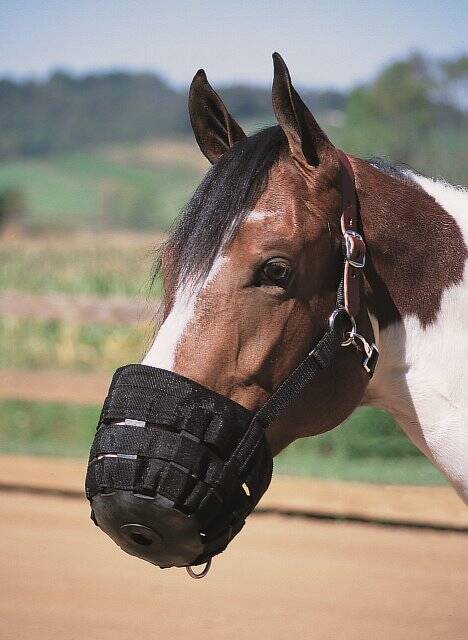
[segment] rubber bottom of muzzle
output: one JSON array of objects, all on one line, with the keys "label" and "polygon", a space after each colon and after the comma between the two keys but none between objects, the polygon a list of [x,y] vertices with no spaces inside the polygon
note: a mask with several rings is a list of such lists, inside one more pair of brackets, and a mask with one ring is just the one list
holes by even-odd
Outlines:
[{"label": "rubber bottom of muzzle", "polygon": [[252,423],[252,413],[232,400],[215,393],[193,381],[168,371],[142,365],[127,365],[115,373],[104,405],[91,451],[86,482],[86,494],[91,503],[92,520],[125,551],[163,568],[201,564],[222,551],[239,531],[269,485],[272,471],[272,457],[262,426]]},{"label": "rubber bottom of muzzle", "polygon": [[174,566],[188,566],[203,554],[204,549],[198,529],[193,519],[167,505],[163,506],[158,499],[135,494],[128,491],[117,491],[110,494],[97,495],[93,498],[92,505],[94,517],[98,526],[126,552],[163,568]]}]

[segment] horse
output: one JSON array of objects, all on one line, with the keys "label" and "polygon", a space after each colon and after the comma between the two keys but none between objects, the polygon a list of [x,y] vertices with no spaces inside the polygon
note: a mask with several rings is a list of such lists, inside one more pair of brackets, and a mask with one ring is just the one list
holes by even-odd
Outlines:
[{"label": "horse", "polygon": [[[365,263],[355,263],[353,277],[362,301],[347,340],[330,366],[268,427],[267,437],[273,456],[298,438],[317,435],[339,426],[360,404],[381,408],[391,413],[409,438],[446,477],[462,498],[468,503],[468,261],[468,191],[428,178],[402,166],[393,166],[378,160],[366,161],[335,148],[293,86],[287,66],[279,54],[274,54],[273,109],[278,124],[247,136],[210,85],[203,70],[197,71],[189,91],[189,112],[193,131],[200,149],[212,165],[186,207],[163,248],[160,264],[165,294],[163,321],[142,363],[175,372],[255,412],[259,410],[325,332],[335,306],[343,265],[341,215],[343,204],[343,175],[349,162],[358,204],[358,220],[351,221],[366,247]],[[372,378],[348,346],[359,336],[366,349],[373,343],[381,354]]]}]

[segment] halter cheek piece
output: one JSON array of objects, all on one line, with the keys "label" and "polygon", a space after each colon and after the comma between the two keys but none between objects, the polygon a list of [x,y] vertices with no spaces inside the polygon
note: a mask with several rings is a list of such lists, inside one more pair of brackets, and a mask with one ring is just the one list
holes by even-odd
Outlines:
[{"label": "halter cheek piece", "polygon": [[357,332],[356,319],[361,309],[361,294],[363,287],[363,270],[366,259],[366,246],[363,238],[358,231],[358,204],[355,186],[354,172],[348,158],[344,152],[337,150],[342,167],[341,184],[343,203],[341,219],[342,245],[344,264],[343,273],[338,287],[336,307],[329,319],[329,330],[313,348],[299,365],[286,378],[257,413],[254,420],[263,423],[265,427],[299,397],[302,392],[321,371],[332,366],[335,356],[342,347],[354,347],[362,356],[361,364],[371,379],[378,360],[379,352],[374,342],[370,343],[362,335]]},{"label": "halter cheek piece", "polygon": [[[192,578],[206,575],[213,556],[222,552],[239,531],[269,485],[272,472],[272,456],[265,434],[267,426],[299,397],[308,385],[325,370],[332,366],[340,349],[354,346],[368,375],[372,376],[377,362],[378,349],[357,332],[356,321],[360,311],[366,250],[364,241],[358,230],[358,207],[352,168],[345,154],[338,152],[342,165],[343,208],[341,221],[344,270],[338,289],[336,307],[330,318],[328,331],[274,392],[256,415],[233,401],[173,372],[143,365],[128,365],[116,370],[103,407],[90,453],[86,481],[86,494],[90,502],[92,520],[125,551],[161,567],[186,566]],[[206,564],[202,571],[193,572],[192,566]]]},{"label": "halter cheek piece", "polygon": [[333,316],[339,314],[343,308],[348,315],[348,319],[351,325],[351,330],[342,346],[352,345],[363,352],[362,366],[372,378],[378,359],[379,353],[375,343],[370,343],[356,331],[356,319],[361,309],[361,295],[363,287],[363,277],[362,272],[366,263],[366,246],[363,238],[358,231],[359,209],[355,184],[354,172],[347,156],[343,151],[337,150],[342,166],[342,187],[343,207],[341,219],[342,243],[344,262],[343,277],[338,290],[337,307],[330,320],[333,324]]}]

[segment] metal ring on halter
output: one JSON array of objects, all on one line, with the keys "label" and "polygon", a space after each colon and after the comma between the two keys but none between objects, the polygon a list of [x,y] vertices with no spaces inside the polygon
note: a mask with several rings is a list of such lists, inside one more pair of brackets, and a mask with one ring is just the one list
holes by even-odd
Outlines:
[{"label": "metal ring on halter", "polygon": [[205,577],[208,573],[210,569],[212,560],[211,557],[206,563],[202,571],[199,573],[194,572],[192,566],[187,566],[186,569],[188,574],[194,579],[200,579]]},{"label": "metal ring on halter", "polygon": [[344,307],[339,307],[334,310],[329,319],[329,325],[332,330],[335,330],[335,324],[339,316],[345,316],[345,320],[350,323],[350,329],[343,332],[343,337],[347,336],[349,337],[345,338],[341,344],[341,346],[345,347],[351,345],[353,342],[356,331],[356,324],[355,320]]},{"label": "metal ring on halter", "polygon": [[[375,345],[371,345],[365,338],[354,329],[350,334],[350,338],[355,346],[365,353],[366,356],[369,357],[371,356],[373,350],[373,346],[375,349]],[[361,348],[357,343],[358,340],[361,344]]]}]

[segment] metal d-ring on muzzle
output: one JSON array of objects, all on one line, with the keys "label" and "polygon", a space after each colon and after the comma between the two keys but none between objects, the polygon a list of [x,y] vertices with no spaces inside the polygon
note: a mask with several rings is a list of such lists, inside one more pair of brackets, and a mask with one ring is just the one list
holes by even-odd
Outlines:
[{"label": "metal d-ring on muzzle", "polygon": [[175,373],[143,365],[128,365],[117,370],[113,378],[91,450],[86,480],[86,494],[91,503],[93,521],[125,551],[161,567],[202,565],[222,551],[239,531],[269,485],[272,472],[272,456],[261,425],[252,425],[253,414],[235,402]]}]

